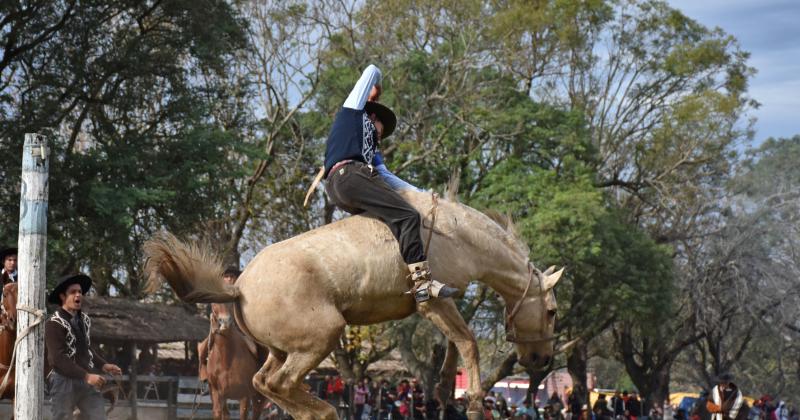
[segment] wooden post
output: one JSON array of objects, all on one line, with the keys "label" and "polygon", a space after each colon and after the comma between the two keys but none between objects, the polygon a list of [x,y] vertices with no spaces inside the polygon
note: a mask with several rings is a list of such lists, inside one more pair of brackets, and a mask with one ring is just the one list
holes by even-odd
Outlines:
[{"label": "wooden post", "polygon": [[174,377],[170,377],[167,383],[168,385],[167,405],[168,409],[168,418],[173,419],[177,418],[176,392],[177,382],[179,380]]},{"label": "wooden post", "polygon": [[138,388],[137,375],[138,363],[136,355],[136,351],[137,347],[136,342],[132,342],[130,351],[131,353],[131,362],[129,368],[129,376],[130,392],[129,397],[131,414],[130,419],[134,420],[138,419],[138,409],[137,404],[138,394]]},{"label": "wooden post", "polygon": [[[18,245],[19,275],[17,332],[22,333],[39,318],[44,316],[46,280],[46,248],[47,226],[49,159],[49,152],[46,139],[44,135],[26,133],[23,150],[19,231]],[[44,419],[44,378],[42,373],[44,364],[44,325],[38,324],[20,342],[16,350],[15,387],[16,402],[14,419]],[[39,317],[30,311],[41,311]]]}]

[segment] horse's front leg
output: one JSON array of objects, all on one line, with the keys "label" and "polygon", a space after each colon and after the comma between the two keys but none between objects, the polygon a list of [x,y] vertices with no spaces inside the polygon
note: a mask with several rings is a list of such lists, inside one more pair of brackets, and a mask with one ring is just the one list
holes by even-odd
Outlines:
[{"label": "horse's front leg", "polygon": [[447,406],[451,399],[455,385],[455,379],[457,375],[458,359],[459,355],[457,347],[453,342],[448,340],[448,345],[439,375],[440,379],[435,388],[435,397],[443,408]]},{"label": "horse's front leg", "polygon": [[418,311],[440,329],[447,339],[454,343],[465,362],[469,378],[468,396],[469,400],[468,416],[469,420],[478,420],[483,418],[482,403],[484,397],[480,382],[479,357],[478,347],[474,335],[458,311],[456,306],[452,299],[433,299],[418,305]]}]

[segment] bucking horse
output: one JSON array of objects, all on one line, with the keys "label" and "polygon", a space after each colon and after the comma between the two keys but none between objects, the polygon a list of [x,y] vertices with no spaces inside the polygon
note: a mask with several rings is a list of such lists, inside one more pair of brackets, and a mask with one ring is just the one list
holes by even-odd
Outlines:
[{"label": "bucking horse", "polygon": [[[165,279],[181,300],[191,303],[233,302],[236,322],[244,332],[269,350],[269,357],[251,381],[257,390],[281,406],[296,419],[337,419],[335,408],[306,391],[303,382],[305,376],[333,351],[347,325],[365,325],[401,319],[418,312],[435,324],[455,347],[465,361],[468,378],[469,418],[481,418],[482,395],[476,339],[451,299],[433,299],[418,305],[406,291],[412,286],[397,243],[386,225],[371,216],[357,215],[321,227],[264,248],[246,267],[234,286],[223,284],[221,260],[202,245],[182,242],[169,233],[157,234],[144,245],[145,265],[150,291],[155,291]],[[529,368],[544,367],[554,355],[556,300],[553,290],[563,271],[539,270],[529,260],[529,249],[515,234],[511,225],[457,202],[433,198],[431,194],[406,191],[401,194],[423,217],[422,235],[434,277],[464,292],[472,279],[486,284],[502,297],[506,305],[506,339],[515,343],[519,363]]]}]

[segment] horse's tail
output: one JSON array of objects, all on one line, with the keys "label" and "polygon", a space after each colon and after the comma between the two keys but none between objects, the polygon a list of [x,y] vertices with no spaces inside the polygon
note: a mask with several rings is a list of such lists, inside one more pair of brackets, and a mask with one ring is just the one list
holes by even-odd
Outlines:
[{"label": "horse's tail", "polygon": [[222,278],[223,268],[219,257],[207,248],[196,243],[187,244],[181,241],[172,234],[165,232],[156,235],[151,239],[145,242],[143,249],[146,259],[144,269],[147,280],[146,293],[153,293],[158,290],[162,282],[166,280],[178,297],[188,303],[220,303],[237,301],[239,294],[238,287],[225,284]]}]

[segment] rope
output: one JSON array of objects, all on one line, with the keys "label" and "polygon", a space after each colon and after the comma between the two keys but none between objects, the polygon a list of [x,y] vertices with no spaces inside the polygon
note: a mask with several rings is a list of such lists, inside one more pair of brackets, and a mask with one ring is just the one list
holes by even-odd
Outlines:
[{"label": "rope", "polygon": [[431,223],[428,234],[426,240],[424,249],[427,255],[429,252],[429,246],[433,235],[436,218],[438,203],[438,197],[435,192],[431,192],[432,204],[431,209],[429,213],[431,216]]},{"label": "rope", "polygon": [[116,407],[116,402],[120,400],[120,393],[125,401],[129,399],[129,394],[125,392],[122,381],[122,375],[110,375],[115,383],[110,387],[100,390],[101,394],[105,394],[111,392],[115,392],[115,397],[106,413],[109,414]]},{"label": "rope", "polygon": [[199,405],[197,401],[198,394],[201,392],[200,386],[198,386],[194,395],[191,414],[190,416],[190,420],[194,420]]},{"label": "rope", "polygon": [[[17,306],[17,310],[26,312],[34,316],[36,319],[17,335],[12,353],[12,356],[10,366],[14,366],[16,355],[18,345],[27,335],[33,331],[33,328],[39,325],[44,321],[45,315],[45,310],[33,308],[23,305]],[[12,369],[10,367],[5,375],[1,384],[0,385],[0,396],[5,392]]]},{"label": "rope", "polygon": [[[435,192],[431,192],[432,206],[430,210],[427,215],[429,215],[431,219],[429,230],[424,246],[423,250],[427,257],[429,253],[430,248],[430,244],[433,234],[435,225],[436,217],[436,212],[438,205],[438,197]],[[414,273],[410,273],[406,276],[406,280],[411,283],[411,288],[408,293],[414,294],[417,290],[417,283],[413,281]],[[424,226],[424,217],[422,220],[422,226]]]}]

